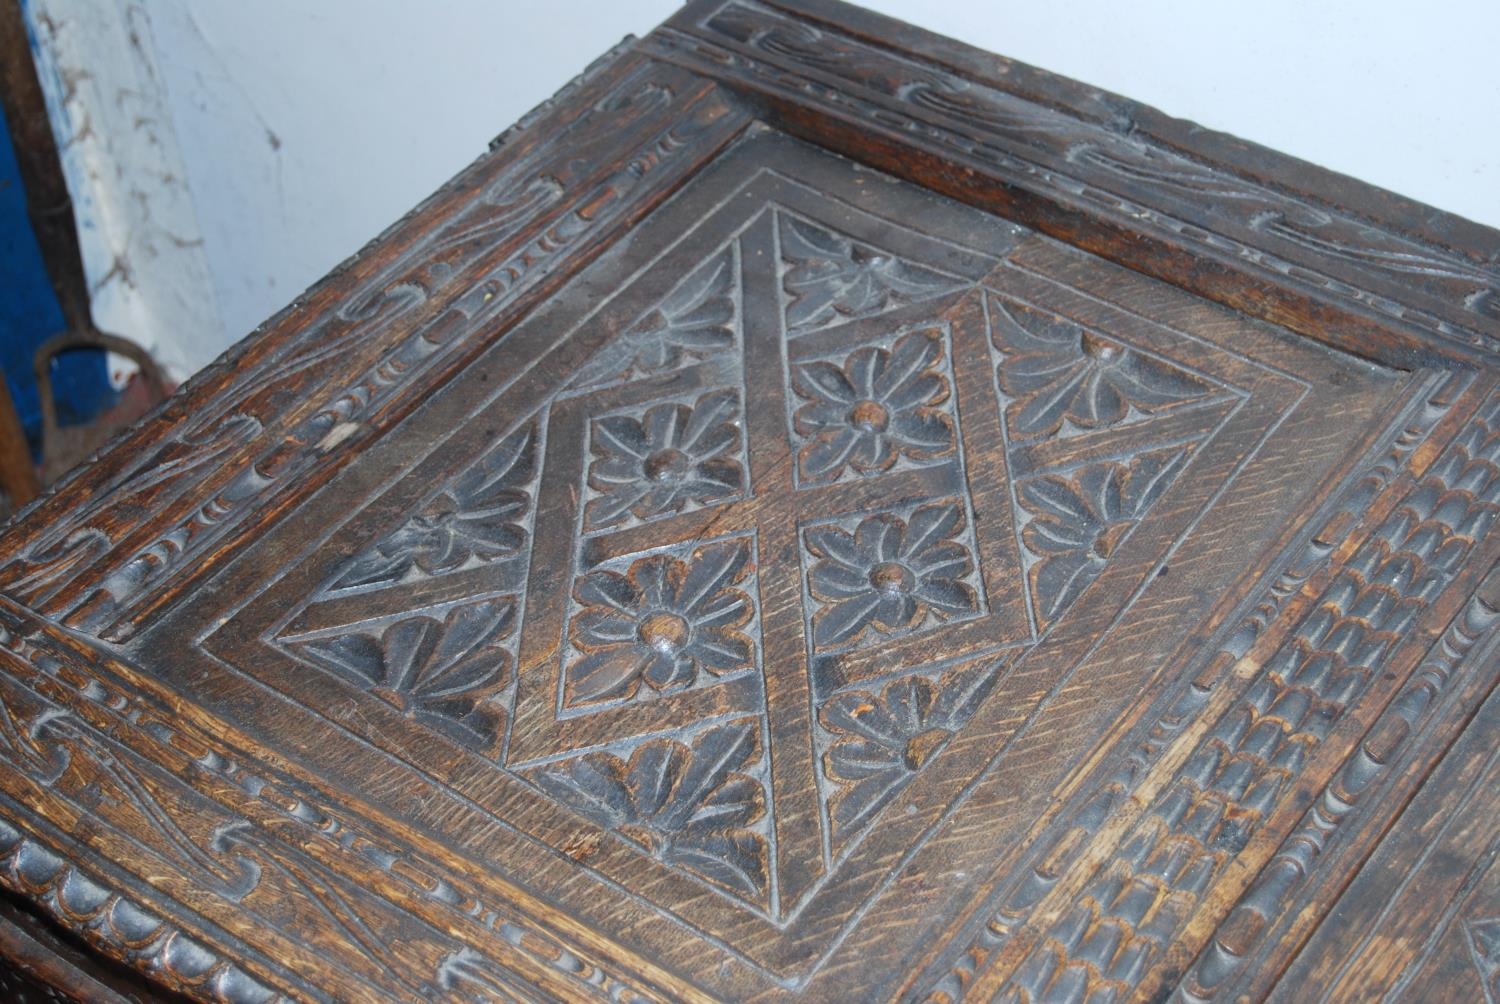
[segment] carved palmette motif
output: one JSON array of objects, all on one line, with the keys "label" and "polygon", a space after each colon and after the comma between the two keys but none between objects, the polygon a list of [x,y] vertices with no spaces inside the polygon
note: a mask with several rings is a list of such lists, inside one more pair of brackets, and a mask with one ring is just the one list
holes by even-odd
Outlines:
[{"label": "carved palmette motif", "polygon": [[1045,474],[1020,481],[1018,488],[1024,519],[1022,542],[1031,560],[1030,583],[1039,618],[1049,622],[1067,608],[1098,574],[1121,540],[1142,518],[1183,467],[1188,453],[1180,449],[1143,453],[1129,462],[1117,461],[1086,465],[1066,474]]},{"label": "carved palmette motif", "polygon": [[1113,341],[1064,318],[1047,317],[1034,309],[992,301],[997,325],[996,344],[1001,356],[998,371],[999,384],[1009,400],[1006,417],[1011,435],[1019,438],[1074,433],[1083,429],[1109,428],[1156,414],[1174,406],[1206,397],[1213,389],[1173,365]]},{"label": "carved palmette motif", "polygon": [[765,810],[764,770],[756,723],[741,721],[710,727],[684,741],[667,738],[651,740],[632,749],[626,757],[604,751],[535,771],[535,783],[589,818],[645,848],[664,861],[687,870],[752,902],[764,903],[769,887],[768,843],[761,832]]},{"label": "carved palmette motif", "polygon": [[[1417,732],[1474,653],[1493,652],[1496,608],[1474,598],[1445,626],[1405,685],[1383,674],[1477,555],[1496,508],[1494,406],[1458,430],[1447,409],[1478,375],[1423,396],[1422,380],[1323,352],[1016,227],[775,135],[803,105],[883,137],[878,159],[908,138],[953,157],[941,184],[1064,193],[1073,216],[1127,219],[1325,298],[1481,352],[1497,289],[1492,264],[1378,230],[1133,139],[1126,109],[1108,129],[762,5],[732,0],[657,35],[654,52],[728,76],[757,75],[758,105],[678,68],[631,71],[564,122],[617,123],[630,155],[558,159],[523,137],[514,169],[463,192],[464,210],[360,279],[305,343],[268,343],[234,404],[189,417],[143,468],[122,465],[112,497],[32,535],[0,569],[7,590],[75,632],[50,648],[93,637],[150,686],[194,688],[204,667],[239,686],[246,732],[187,726],[96,681],[76,681],[14,632],[0,639],[34,674],[0,710],[0,756],[53,810],[155,833],[146,862],[121,874],[144,895],[88,913],[103,893],[65,877],[79,931],[196,994],[258,1002],[295,983],[264,950],[245,971],[218,962],[239,935],[154,940],[182,875],[213,900],[226,932],[315,923],[337,935],[337,978],[425,999],[556,995],[638,1000],[708,995],[837,997],[866,962],[877,985],[905,997],[1088,1000],[1143,994],[1180,960],[1185,1000],[1225,999],[1271,952],[1266,931],[1305,931],[1300,890],[1404,768],[1368,742],[1340,766],[1304,819],[1284,820],[1307,770],[1378,697],[1387,730]],[[82,831],[28,834],[4,884],[34,898],[50,896],[48,863]],[[1262,589],[1218,597],[1198,581],[1233,582],[1193,540],[1200,526],[1215,540],[1239,539]],[[283,715],[314,722],[328,743],[265,766],[244,755]],[[1166,652],[1209,611],[1218,650],[1196,676]],[[1326,475],[1348,486],[1307,528],[1273,525]],[[1194,919],[1222,907],[1236,926],[1190,961],[1175,948]],[[1468,959],[1493,988],[1496,941],[1483,911],[1464,920]],[[288,407],[303,377],[347,361],[354,376]],[[1422,277],[1413,303],[1379,299],[1373,274]],[[154,659],[165,624],[191,629],[181,662]],[[202,821],[174,785],[173,772],[212,789]],[[1230,862],[1264,844],[1266,868],[1253,882]],[[881,920],[906,895],[924,914],[898,927]],[[1123,178],[1160,201],[1135,206],[1115,193]],[[1193,198],[1215,201],[1213,220],[1172,210]],[[1326,433],[1314,461],[1287,446]]]},{"label": "carved palmette motif", "polygon": [[[1031,307],[982,281],[999,259],[978,258],[966,278],[893,220],[830,221],[814,199],[763,202],[698,258],[670,254],[638,279],[649,298],[623,293],[597,328],[608,332],[536,416],[483,443],[473,462],[454,453],[447,478],[427,484],[274,629],[277,647],[492,761],[626,848],[765,917],[785,917],[809,899],[961,732],[1007,670],[1076,606],[1156,504],[1168,495],[1244,391],[1128,338]],[[965,454],[966,423],[1006,429],[1003,463]],[[784,831],[779,805],[812,797],[816,830]],[[997,477],[1007,508],[976,507],[968,484]],[[781,738],[789,721],[807,737],[795,761]],[[791,608],[765,600],[785,583],[800,583]],[[539,592],[531,579],[556,567],[555,585]],[[787,492],[810,501],[788,509]]]},{"label": "carved palmette motif", "polygon": [[795,216],[783,215],[780,219],[780,255],[785,265],[782,282],[786,297],[785,316],[787,337],[797,337],[837,323],[870,315],[961,288],[962,281]]},{"label": "carved palmette motif", "polygon": [[995,682],[998,667],[989,665],[951,671],[936,678],[923,674],[901,676],[876,690],[852,689],[839,692],[820,708],[820,722],[834,738],[821,758],[825,775],[834,790],[828,805],[834,845],[841,848],[852,834],[860,833],[969,719]]},{"label": "carved palmette motif", "polygon": [[571,380],[574,387],[583,387],[631,376],[647,376],[674,369],[686,364],[737,348],[740,326],[739,245],[734,241],[708,260],[675,287],[662,301],[636,319],[621,335],[597,353]]},{"label": "carved palmette motif", "polygon": [[526,544],[532,506],[530,491],[536,464],[538,426],[530,422],[506,437],[430,499],[403,523],[379,538],[349,562],[328,587],[328,591],[385,585],[457,571],[522,553]]},{"label": "carved palmette motif", "polygon": [[456,734],[468,744],[484,749],[497,741],[503,731],[504,717],[493,697],[510,681],[512,657],[505,643],[514,630],[516,618],[515,601],[510,597],[465,602],[439,612],[414,614],[385,623],[362,625],[341,633],[291,643],[303,656],[343,675],[413,716]]}]

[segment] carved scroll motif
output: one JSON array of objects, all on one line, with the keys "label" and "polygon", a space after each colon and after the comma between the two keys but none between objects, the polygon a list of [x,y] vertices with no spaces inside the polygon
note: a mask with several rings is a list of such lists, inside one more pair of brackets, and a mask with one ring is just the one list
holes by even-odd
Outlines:
[{"label": "carved scroll motif", "polygon": [[[249,384],[221,397],[240,402],[244,415],[210,413],[185,419],[174,440],[193,445],[199,468],[211,461],[216,487],[180,495],[194,503],[150,510],[168,523],[144,543],[119,531],[116,505],[145,489],[160,493],[158,474],[148,465],[135,462],[104,497],[112,502],[84,506],[24,549],[6,575],[47,590],[43,611],[97,637],[120,641],[134,633],[138,617],[190,558],[224,542],[251,513],[321,464],[337,445],[367,433],[389,403],[465,344],[469,333],[497,317],[582,244],[613,226],[631,203],[694,155],[700,143],[725,126],[722,106],[685,96],[638,68],[601,100],[593,112],[570,125],[570,135],[589,136],[607,119],[611,135],[628,128],[646,132],[643,144],[625,167],[603,178],[589,176],[587,156],[553,165],[523,159],[445,226],[437,227],[398,261],[349,296],[348,304],[307,336],[279,345],[255,367]],[[319,405],[287,425],[268,443],[257,427],[226,453],[218,448],[218,429],[240,430],[246,422],[265,422],[284,411],[306,373],[363,356],[363,347],[383,342],[387,347],[352,383],[326,391]],[[684,104],[683,115],[670,122],[659,114],[674,102]],[[494,262],[496,248],[522,241],[502,260]],[[79,594],[53,600],[65,583]],[[80,549],[84,539],[102,541],[105,546]],[[128,537],[129,551],[115,553]]]},{"label": "carved scroll motif", "polygon": [[[273,895],[283,910],[291,893],[315,908],[392,981],[423,997],[392,953],[392,944],[376,932],[374,913],[395,909],[381,899],[359,900],[348,893],[347,877],[336,877],[315,853],[320,848],[352,853],[461,925],[479,920],[505,942],[586,991],[603,983],[614,987],[622,999],[646,1000],[625,977],[597,964],[497,903],[473,899],[465,881],[357,817],[311,796],[304,786],[261,767],[248,771],[216,736],[207,735],[105,680],[81,677],[60,691],[57,656],[24,636],[21,627],[0,614],[0,645],[12,656],[7,665],[28,675],[32,683],[68,695],[68,704],[23,724],[7,710],[0,736],[0,755],[50,787],[72,760],[66,742],[92,743],[86,761],[124,770],[121,756],[96,747],[106,741],[82,721],[104,717],[113,738],[139,748],[156,764],[182,763],[182,776],[199,770],[224,782],[232,816],[200,844],[173,821],[180,814],[202,813],[201,792],[189,791],[184,780],[162,788],[158,778],[145,785],[128,780],[127,802],[147,791],[147,817],[172,830],[160,844],[162,851],[177,848],[179,864],[197,881],[233,882],[242,900],[254,891],[255,879],[270,876],[281,890]],[[234,1004],[272,1004],[287,999],[105,880],[85,874],[0,816],[0,884],[43,905],[58,920],[107,955],[181,992]],[[277,827],[300,835],[295,846],[272,839],[248,818],[269,810]],[[18,751],[11,743],[19,735],[22,741],[31,752]],[[488,959],[470,948],[468,956]]]}]

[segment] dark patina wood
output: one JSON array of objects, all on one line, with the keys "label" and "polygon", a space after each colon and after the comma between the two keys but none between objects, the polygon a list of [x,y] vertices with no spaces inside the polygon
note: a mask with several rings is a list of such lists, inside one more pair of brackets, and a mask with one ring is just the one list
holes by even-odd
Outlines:
[{"label": "dark patina wood", "polygon": [[6,529],[0,605],[0,883],[103,957],[145,973],[160,991],[212,999],[1222,1000],[1493,996],[1500,957],[1491,791],[1500,497],[1500,235],[1091,90],[842,5],[712,0],[596,64],[454,180]]}]

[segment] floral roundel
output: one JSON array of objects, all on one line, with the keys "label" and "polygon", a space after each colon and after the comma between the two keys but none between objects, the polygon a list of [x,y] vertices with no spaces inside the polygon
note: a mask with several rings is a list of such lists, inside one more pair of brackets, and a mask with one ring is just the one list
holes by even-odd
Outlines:
[{"label": "floral roundel", "polygon": [[754,603],[744,587],[751,573],[750,549],[745,539],[732,539],[699,547],[683,558],[662,552],[637,559],[621,571],[599,568],[578,579],[573,596],[579,608],[570,625],[569,638],[576,655],[566,668],[564,705],[569,707],[630,699],[644,688],[661,694],[684,689],[699,681],[739,674],[755,668],[754,644],[745,629],[754,614]]},{"label": "floral roundel", "polygon": [[840,361],[816,360],[795,366],[792,386],[801,402],[793,417],[794,435],[802,442],[797,454],[797,472],[802,483],[834,482],[847,472],[862,476],[888,471],[903,457],[915,462],[928,462],[953,453],[955,441],[954,422],[947,407],[951,391],[943,365],[945,353],[941,336],[937,330],[915,330],[898,337],[890,349],[870,345],[855,349]]}]

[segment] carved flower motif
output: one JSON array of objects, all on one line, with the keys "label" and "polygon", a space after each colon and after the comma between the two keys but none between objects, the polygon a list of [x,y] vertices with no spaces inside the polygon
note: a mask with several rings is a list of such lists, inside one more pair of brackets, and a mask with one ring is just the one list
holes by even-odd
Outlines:
[{"label": "carved flower motif", "polygon": [[586,503],[585,522],[589,530],[616,525],[630,515],[642,520],[681,510],[690,504],[708,504],[737,495],[744,485],[743,467],[735,455],[740,443],[738,399],[732,390],[705,392],[692,406],[670,403],[653,406],[642,417],[612,416],[594,420],[588,484],[599,495]]},{"label": "carved flower motif", "polygon": [[862,476],[890,469],[901,455],[922,462],[951,452],[954,444],[953,419],[939,408],[949,397],[949,385],[940,368],[944,348],[940,337],[933,331],[912,331],[899,338],[890,350],[868,346],[853,351],[840,366],[826,361],[814,361],[795,366],[793,380],[796,393],[806,401],[794,414],[794,431],[805,443],[798,452],[798,471],[805,482],[835,481],[848,466]]},{"label": "carved flower motif", "polygon": [[1024,436],[1056,434],[1065,420],[1078,428],[1105,428],[1126,419],[1132,409],[1147,414],[1210,392],[1206,385],[1182,371],[1128,347],[1100,337],[1071,322],[1019,306],[1007,308],[993,299],[996,347],[1004,355],[998,370],[1002,390],[1011,400],[1007,414],[1012,434]]},{"label": "carved flower motif", "polygon": [[1143,455],[1128,463],[1106,463],[1087,466],[1067,476],[1051,475],[1022,481],[1019,495],[1023,507],[1035,516],[1025,526],[1021,536],[1027,549],[1039,559],[1029,571],[1034,595],[1042,619],[1050,620],[1068,606],[1097,575],[1122,539],[1180,471],[1187,454],[1178,451]]},{"label": "carved flower motif", "polygon": [[427,577],[455,570],[473,561],[487,562],[518,553],[527,538],[522,522],[530,507],[530,497],[525,488],[532,476],[534,465],[534,429],[528,425],[507,437],[402,525],[357,556],[333,585],[333,589],[398,582],[416,570]]},{"label": "carved flower motif", "polygon": [[643,847],[664,862],[687,869],[739,895],[763,902],[768,886],[767,846],[764,837],[748,828],[765,814],[765,794],[761,783],[745,773],[759,756],[754,722],[741,720],[710,727],[691,739],[691,745],[665,738],[648,741],[635,749],[627,761],[608,752],[595,752],[535,772],[535,783],[564,804]]},{"label": "carved flower motif", "polygon": [[659,693],[680,690],[693,684],[704,671],[719,677],[753,667],[753,644],[743,629],[754,613],[749,596],[736,586],[747,578],[751,571],[748,545],[743,539],[703,545],[685,561],[660,553],[633,562],[625,574],[600,568],[579,579],[574,594],[582,608],[571,621],[570,640],[582,657],[566,668],[565,705],[572,706],[633,697],[642,683]]},{"label": "carved flower motif", "polygon": [[357,629],[333,636],[293,642],[295,647],[318,664],[326,666],[418,720],[437,727],[470,746],[489,750],[500,734],[500,710],[488,700],[508,677],[511,655],[502,646],[515,627],[515,604],[510,597],[471,601],[453,607],[441,618],[422,614],[402,618],[387,626]]},{"label": "carved flower motif", "polygon": [[891,308],[958,288],[962,284],[956,279],[875,248],[855,242],[822,227],[786,215],[780,216],[781,254],[788,266],[783,283],[789,302],[785,313],[789,334],[801,334],[842,321],[875,314]]},{"label": "carved flower motif", "polygon": [[818,558],[808,574],[810,592],[821,605],[813,617],[814,644],[821,649],[856,641],[868,628],[890,635],[919,628],[929,615],[945,619],[978,611],[975,590],[963,580],[974,570],[970,550],[956,539],[964,524],[963,512],[953,501],[922,506],[913,513],[909,522],[891,514],[875,514],[860,521],[853,535],[836,526],[813,527],[805,532],[808,549]]},{"label": "carved flower motif", "polygon": [[819,715],[823,725],[839,738],[824,755],[824,772],[839,787],[829,807],[837,838],[842,838],[869,822],[950,737],[967,722],[994,680],[994,666],[963,674],[951,673],[936,682],[922,676],[908,676],[888,683],[878,694],[865,690],[843,691],[825,702]]}]

